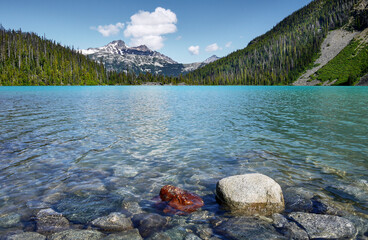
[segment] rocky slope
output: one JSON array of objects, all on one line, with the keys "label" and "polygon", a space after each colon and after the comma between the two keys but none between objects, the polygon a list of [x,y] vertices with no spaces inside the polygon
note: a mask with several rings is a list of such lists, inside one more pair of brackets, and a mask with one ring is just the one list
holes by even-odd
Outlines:
[{"label": "rocky slope", "polygon": [[118,72],[127,71],[132,71],[136,73],[145,72],[149,72],[153,74],[161,74],[169,76],[178,76],[206,65],[220,58],[213,56],[203,62],[187,64],[181,64],[162,54],[156,51],[151,51],[148,47],[144,45],[136,47],[128,47],[123,40],[117,40],[99,48],[89,48],[85,50],[80,50],[82,54],[87,56],[92,59],[103,63],[107,70],[113,70]]},{"label": "rocky slope", "polygon": [[[337,71],[342,69],[338,68],[347,67],[342,64],[337,64],[337,58],[342,58],[339,54],[344,54],[349,58],[344,60],[345,65],[349,65],[349,61],[357,56],[362,51],[367,51],[368,41],[368,25],[366,16],[368,11],[368,0],[362,0],[354,6],[348,23],[340,29],[330,31],[321,46],[319,58],[314,63],[313,68],[309,69],[296,80],[293,84],[295,86],[312,86],[319,85],[328,86],[338,84],[338,79],[325,80],[319,74],[321,73],[320,69],[328,68]],[[359,75],[360,79],[356,85],[366,85],[368,73],[363,69],[361,73],[356,72],[355,74]],[[358,47],[354,47],[354,51],[348,50],[353,43],[358,43]],[[348,82],[348,85],[354,84]]]},{"label": "rocky slope", "polygon": [[[329,32],[329,33],[323,43],[322,43],[320,56],[314,63],[314,67],[308,70],[292,84],[295,86],[312,86],[322,83],[318,80],[312,80],[310,76],[314,74],[325,65],[334,58],[347,46],[357,33],[358,32],[352,32],[341,29],[340,29]],[[334,84],[332,82],[328,84]]]}]

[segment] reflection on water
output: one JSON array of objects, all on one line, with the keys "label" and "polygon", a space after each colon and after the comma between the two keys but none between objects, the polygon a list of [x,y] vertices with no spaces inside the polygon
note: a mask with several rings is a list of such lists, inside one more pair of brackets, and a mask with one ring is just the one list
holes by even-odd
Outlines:
[{"label": "reflection on water", "polygon": [[[259,172],[270,176],[280,183],[283,189],[301,187],[345,211],[346,215],[358,215],[365,220],[368,213],[368,89],[345,87],[315,88],[301,87],[138,87],[1,87],[0,93],[0,217],[12,213],[19,213],[25,222],[32,217],[36,209],[50,206],[68,215],[75,223],[84,223],[119,207],[122,201],[137,201],[148,212],[156,211],[147,202],[158,194],[162,185],[173,184],[203,196],[206,202],[206,210],[218,215],[224,214],[212,197],[216,183],[221,177],[252,172]],[[110,209],[102,209],[106,202],[111,202]]]}]

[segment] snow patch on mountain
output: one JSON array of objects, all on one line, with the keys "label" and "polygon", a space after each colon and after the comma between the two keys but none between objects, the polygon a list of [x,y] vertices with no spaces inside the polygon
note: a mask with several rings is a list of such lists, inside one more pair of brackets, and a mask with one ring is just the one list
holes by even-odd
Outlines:
[{"label": "snow patch on mountain", "polygon": [[156,51],[153,51],[144,45],[133,47],[127,46],[123,40],[116,40],[102,47],[96,48],[89,48],[85,50],[80,50],[81,53],[94,60],[103,62],[107,70],[112,70],[120,72],[127,71],[133,71],[137,73],[142,72],[150,72],[153,74],[162,74],[172,76],[177,76],[194,70],[218,59],[218,57],[214,55],[202,62],[189,64],[181,64],[166,56]]}]

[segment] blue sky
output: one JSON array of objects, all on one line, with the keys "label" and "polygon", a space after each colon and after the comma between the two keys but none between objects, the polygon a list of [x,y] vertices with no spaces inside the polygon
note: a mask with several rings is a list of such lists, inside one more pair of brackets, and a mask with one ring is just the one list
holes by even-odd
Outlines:
[{"label": "blue sky", "polygon": [[99,47],[117,39],[121,39],[131,46],[143,43],[181,63],[186,63],[202,61],[214,54],[221,57],[227,55],[235,50],[244,48],[252,39],[266,32],[288,15],[311,2],[311,0],[280,0],[276,1],[268,0],[181,0],[106,0],[102,1],[92,0],[87,1],[83,0],[45,1],[38,0],[16,1],[0,0],[0,22],[5,28],[16,29],[20,28],[24,31],[31,31],[66,45],[81,49],[92,47]]}]

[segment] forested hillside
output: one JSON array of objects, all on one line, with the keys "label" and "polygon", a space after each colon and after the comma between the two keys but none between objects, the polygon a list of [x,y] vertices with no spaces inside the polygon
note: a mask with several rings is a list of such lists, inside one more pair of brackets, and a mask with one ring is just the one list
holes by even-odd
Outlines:
[{"label": "forested hillside", "polygon": [[[347,24],[351,16],[354,5],[357,4],[358,0],[316,0],[283,20],[268,32],[250,42],[246,48],[235,52],[224,58],[186,75],[186,81],[195,84],[231,84],[254,85],[286,85],[290,84],[294,81],[311,65],[318,54],[321,45],[329,30],[335,29]],[[362,27],[364,15],[356,18],[356,25]]]},{"label": "forested hillside", "polygon": [[93,85],[102,84],[107,82],[107,77],[103,65],[95,62],[80,54],[68,47],[64,47],[53,41],[42,38],[33,33],[10,30],[5,30],[0,24],[0,85],[78,85]]}]

